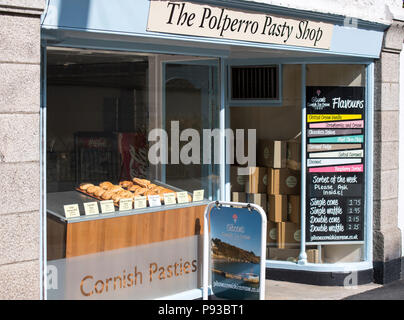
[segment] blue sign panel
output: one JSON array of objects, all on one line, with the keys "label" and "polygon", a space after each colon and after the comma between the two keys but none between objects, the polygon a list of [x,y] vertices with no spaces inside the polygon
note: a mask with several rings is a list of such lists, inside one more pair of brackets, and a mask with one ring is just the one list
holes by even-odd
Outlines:
[{"label": "blue sign panel", "polygon": [[260,299],[260,286],[261,282],[266,280],[260,278],[261,273],[262,231],[262,219],[260,213],[252,208],[215,207],[211,209],[210,218],[211,264],[212,290],[214,295],[219,298],[237,300],[256,300]]}]

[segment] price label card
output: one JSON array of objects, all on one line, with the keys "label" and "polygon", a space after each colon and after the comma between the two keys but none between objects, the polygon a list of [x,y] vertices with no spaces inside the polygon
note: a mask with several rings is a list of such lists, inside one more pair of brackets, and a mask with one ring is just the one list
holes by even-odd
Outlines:
[{"label": "price label card", "polygon": [[176,204],[176,202],[175,193],[166,193],[163,195],[164,199],[164,203],[165,205],[169,205]]},{"label": "price label card", "polygon": [[136,196],[134,199],[134,208],[137,209],[146,208],[147,206],[147,201],[146,196]]},{"label": "price label card", "polygon": [[105,201],[100,201],[101,211],[103,213],[111,213],[115,212],[115,207],[113,201],[114,200],[103,200]]},{"label": "price label card", "polygon": [[99,214],[99,210],[97,202],[86,202],[88,203],[83,203],[85,212],[85,215],[95,215]]},{"label": "price label card", "polygon": [[132,198],[129,198],[125,199],[120,199],[119,204],[119,211],[125,211],[133,209],[132,202]]},{"label": "price label card", "polygon": [[203,201],[204,197],[204,190],[194,190],[193,193],[193,202]]},{"label": "price label card", "polygon": [[66,218],[72,218],[79,217],[80,215],[79,207],[78,204],[72,204],[70,205],[64,205],[64,210]]},{"label": "price label card", "polygon": [[159,195],[149,195],[148,198],[150,207],[161,206],[161,202],[160,197]]},{"label": "price label card", "polygon": [[177,192],[177,200],[179,204],[182,203],[188,203],[189,201],[188,197],[188,193],[185,191],[183,192]]}]

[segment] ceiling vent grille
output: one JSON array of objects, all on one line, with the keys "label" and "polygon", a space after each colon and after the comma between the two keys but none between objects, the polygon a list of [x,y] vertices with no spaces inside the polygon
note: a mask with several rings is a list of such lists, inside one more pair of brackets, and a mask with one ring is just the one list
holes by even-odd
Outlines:
[{"label": "ceiling vent grille", "polygon": [[231,66],[231,100],[275,100],[279,99],[279,69],[277,65],[271,65],[267,66]]}]

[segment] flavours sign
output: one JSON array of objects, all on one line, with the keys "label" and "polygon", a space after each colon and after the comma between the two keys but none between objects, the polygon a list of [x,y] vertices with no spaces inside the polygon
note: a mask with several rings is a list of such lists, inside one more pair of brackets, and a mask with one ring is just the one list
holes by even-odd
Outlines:
[{"label": "flavours sign", "polygon": [[197,36],[275,44],[290,45],[325,49],[329,49],[332,37],[333,29],[333,24],[312,21],[286,18],[270,14],[241,11],[219,7],[180,1],[169,1],[151,0],[150,6],[147,31],[186,35]]},{"label": "flavours sign", "polygon": [[364,240],[364,192],[365,140],[365,87],[326,87],[306,87],[307,120],[306,124],[307,154],[307,186],[306,239],[307,243],[358,242]]}]

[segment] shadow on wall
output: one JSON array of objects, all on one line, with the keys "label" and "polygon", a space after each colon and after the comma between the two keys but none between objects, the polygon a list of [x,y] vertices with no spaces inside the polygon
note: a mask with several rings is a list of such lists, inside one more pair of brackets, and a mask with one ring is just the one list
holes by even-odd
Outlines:
[{"label": "shadow on wall", "polygon": [[67,26],[71,25],[71,22],[74,21],[76,26],[83,28],[87,28],[88,21],[89,17],[90,0],[47,0],[45,12],[43,19],[44,22],[49,13],[50,17],[55,9],[58,13],[57,20],[57,24],[60,26]]},{"label": "shadow on wall", "polygon": [[90,3],[91,0],[59,0],[61,4],[60,3],[59,20],[59,26],[65,26],[74,19],[75,23],[73,25],[78,26],[85,28],[87,27],[88,18]]}]

